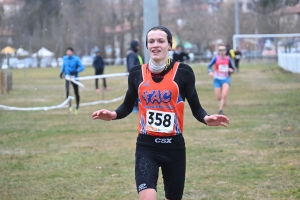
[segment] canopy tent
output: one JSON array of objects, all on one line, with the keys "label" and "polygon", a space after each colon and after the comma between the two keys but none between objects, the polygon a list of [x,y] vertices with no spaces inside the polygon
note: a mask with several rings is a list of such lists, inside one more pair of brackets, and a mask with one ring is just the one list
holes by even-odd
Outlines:
[{"label": "canopy tent", "polygon": [[17,50],[9,46],[8,46],[3,49],[1,51],[2,54],[6,54],[6,63],[3,63],[3,67],[2,66],[0,67],[4,69],[5,68],[9,68],[9,58],[10,56],[8,55],[13,55],[16,51]]},{"label": "canopy tent", "polygon": [[32,53],[32,57],[49,57],[54,56],[54,53],[50,51],[43,47],[39,50],[39,51],[33,54]]},{"label": "canopy tent", "polygon": [[13,54],[17,51],[15,49],[9,46],[8,46],[3,49],[1,51],[2,54]]},{"label": "canopy tent", "polygon": [[16,52],[17,56],[28,56],[29,54],[30,53],[22,48],[19,48]]},{"label": "canopy tent", "polygon": [[189,42],[185,42],[183,45],[184,49],[192,49],[193,48],[193,44],[192,44]]},{"label": "canopy tent", "polygon": [[176,35],[172,37],[172,49],[175,50],[177,46],[181,44],[181,41],[177,35]]}]

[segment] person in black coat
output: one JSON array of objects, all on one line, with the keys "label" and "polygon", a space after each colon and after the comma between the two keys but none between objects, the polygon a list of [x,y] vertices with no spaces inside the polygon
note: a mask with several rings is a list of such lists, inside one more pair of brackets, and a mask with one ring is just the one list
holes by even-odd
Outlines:
[{"label": "person in black coat", "polygon": [[[96,56],[93,62],[93,65],[95,69],[95,75],[102,75],[104,71],[104,67],[105,65],[102,57],[101,56],[100,51],[97,51],[96,54]],[[105,78],[101,79],[103,80],[103,86],[105,90],[109,90],[111,88],[107,87],[106,79]],[[99,92],[100,92],[100,90],[98,84],[98,79],[99,78],[95,79],[95,83],[96,91]]]},{"label": "person in black coat", "polygon": [[182,62],[186,59],[187,61],[189,58],[188,54],[182,51],[182,47],[181,45],[177,45],[176,50],[174,52],[173,57],[173,61],[176,62]]},{"label": "person in black coat", "polygon": [[242,54],[238,47],[237,46],[235,53],[234,51],[235,55],[234,62],[235,60],[235,66],[237,70],[238,73],[239,71],[239,63],[241,59],[242,55]]},{"label": "person in black coat", "polygon": [[137,53],[139,48],[139,44],[138,41],[134,40],[132,40],[130,44],[130,48],[127,53],[126,57],[127,71],[130,72],[130,69],[135,66],[141,64],[139,60],[138,55]]},{"label": "person in black coat", "polygon": [[[127,70],[129,73],[131,69],[135,66],[141,65],[143,63],[140,63],[138,56],[139,45],[138,41],[134,40],[132,40],[130,44],[130,48],[127,53],[126,58],[126,62]],[[132,112],[134,113],[138,113],[138,101],[136,101]]]}]

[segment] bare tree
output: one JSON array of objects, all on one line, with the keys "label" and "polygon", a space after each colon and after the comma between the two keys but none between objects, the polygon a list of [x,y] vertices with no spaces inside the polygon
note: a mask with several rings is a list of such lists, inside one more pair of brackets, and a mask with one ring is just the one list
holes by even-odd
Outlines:
[{"label": "bare tree", "polygon": [[[144,43],[143,32],[143,1],[139,0],[132,0],[128,1],[120,0],[88,0],[90,1],[76,0],[69,1],[63,0],[41,1],[31,0],[24,0],[24,5],[19,13],[6,20],[3,20],[3,9],[0,8],[0,31],[3,31],[5,27],[12,27],[15,34],[14,45],[16,47],[22,46],[33,53],[44,46],[54,52],[59,57],[63,55],[66,47],[72,46],[83,54],[90,54],[91,49],[96,45],[105,53],[105,45],[111,45],[113,49],[113,58],[114,56],[114,49],[118,43],[123,58],[130,41],[137,38],[142,45]],[[159,1],[159,14],[160,24],[167,26],[172,32],[174,36],[178,36],[183,41],[188,41],[198,46],[199,53],[208,47],[211,41],[221,38],[227,43],[231,43],[235,25],[234,18],[234,5],[230,3],[222,3],[219,10],[216,9],[209,13],[207,6],[211,5],[211,1],[201,0],[195,0],[183,1],[177,1],[178,4],[170,4],[166,1]],[[300,1],[294,0],[253,0],[255,6],[253,12],[247,13],[240,12],[240,32],[246,34],[257,33],[274,33],[297,32],[300,22],[291,15],[287,15],[283,8],[287,5],[293,5]],[[177,24],[178,19],[182,19],[182,24]],[[6,41],[1,41],[4,45]]]}]

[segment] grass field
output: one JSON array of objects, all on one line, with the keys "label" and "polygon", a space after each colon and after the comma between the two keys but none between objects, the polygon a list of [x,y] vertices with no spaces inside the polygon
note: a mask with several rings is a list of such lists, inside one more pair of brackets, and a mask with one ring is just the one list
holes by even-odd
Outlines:
[{"label": "grass field", "polygon": [[[186,185],[183,199],[207,199],[218,200],[247,199],[251,200],[270,199],[300,199],[300,75],[285,72],[276,66],[262,65],[243,65],[240,73],[232,76],[232,86],[229,94],[227,106],[224,111],[232,121],[228,128],[208,127],[196,121],[193,117],[187,103],[185,113],[185,128],[184,133],[187,149],[187,162]],[[137,117],[134,113],[120,121],[107,122],[91,120],[90,116],[93,111],[102,108],[115,109],[121,102],[104,105],[82,107],[78,116],[72,114],[68,124],[67,117],[67,109],[29,112],[7,111],[0,110],[0,199],[4,200],[79,199],[93,199],[106,200],[115,199],[128,200],[137,199],[134,177],[134,164],[135,142],[137,134]],[[51,106],[59,104],[65,100],[64,81],[58,78],[59,69],[28,69],[26,79],[22,70],[13,70],[14,85],[11,94],[0,95],[0,104],[21,107]],[[211,114],[217,112],[218,106],[213,93],[212,81],[207,74],[206,67],[195,65],[196,85],[202,105]],[[108,79],[111,91],[104,93],[106,99],[117,98],[125,93],[127,81],[125,77]],[[100,100],[102,95],[94,91],[94,81],[82,81],[85,85],[85,89],[80,89],[82,103]],[[158,182],[158,195],[160,200],[164,199],[161,174]],[[111,67],[105,72],[124,72],[126,67]],[[92,68],[87,68],[81,76],[94,74]]]}]

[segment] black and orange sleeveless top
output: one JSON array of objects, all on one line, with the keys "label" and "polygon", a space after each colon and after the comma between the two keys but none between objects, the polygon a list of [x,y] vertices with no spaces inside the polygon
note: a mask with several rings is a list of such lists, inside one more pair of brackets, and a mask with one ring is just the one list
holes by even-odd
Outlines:
[{"label": "black and orange sleeveless top", "polygon": [[167,136],[165,137],[181,134],[183,131],[184,109],[184,102],[180,96],[179,90],[178,86],[174,80],[179,64],[179,62],[176,62],[171,70],[165,75],[161,82],[157,83],[153,81],[152,76],[147,64],[142,65],[142,70],[143,82],[139,85],[138,92],[139,120],[138,130],[139,134],[145,134],[153,136]]}]

